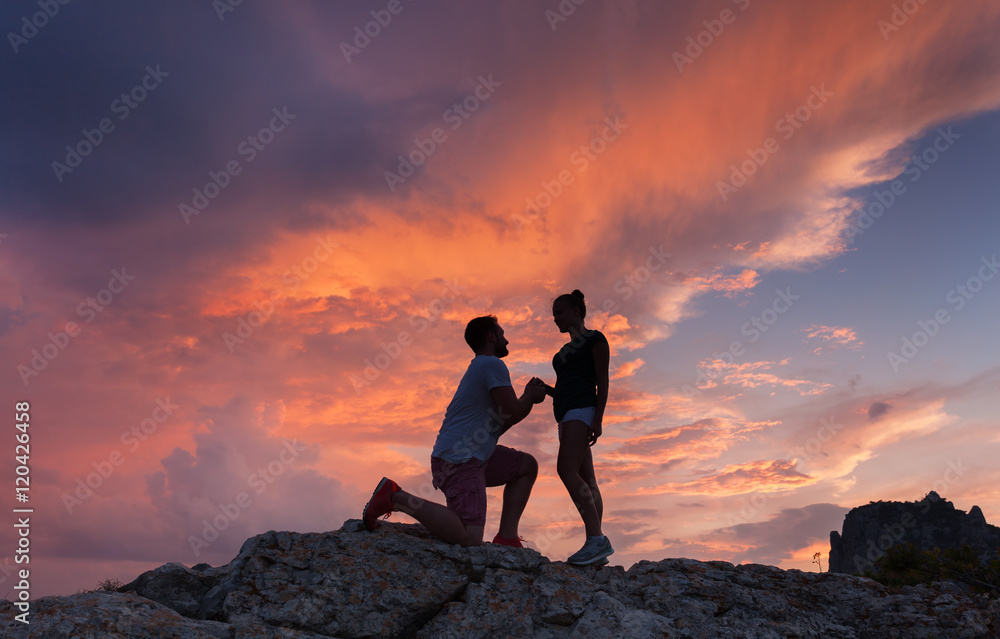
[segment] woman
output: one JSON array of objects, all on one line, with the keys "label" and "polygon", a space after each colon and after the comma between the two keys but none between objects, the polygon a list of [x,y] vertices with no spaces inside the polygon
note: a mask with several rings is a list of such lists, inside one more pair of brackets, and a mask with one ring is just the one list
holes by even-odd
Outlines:
[{"label": "woman", "polygon": [[546,392],[553,397],[554,414],[559,425],[558,473],[582,517],[586,529],[587,541],[581,549],[566,561],[575,565],[603,564],[614,551],[609,541],[602,531],[603,504],[595,475],[591,448],[602,434],[602,422],[608,396],[610,351],[607,340],[601,332],[587,329],[584,324],[586,309],[584,295],[578,290],[555,298],[552,309],[554,321],[560,332],[569,334],[570,339],[553,358],[553,367],[557,376],[555,387],[546,386]]}]

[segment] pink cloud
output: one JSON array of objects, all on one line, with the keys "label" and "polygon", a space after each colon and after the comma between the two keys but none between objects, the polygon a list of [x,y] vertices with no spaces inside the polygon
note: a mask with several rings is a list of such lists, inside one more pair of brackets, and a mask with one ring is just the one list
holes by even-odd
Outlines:
[{"label": "pink cloud", "polygon": [[813,382],[809,380],[793,378],[784,378],[768,371],[777,366],[786,366],[790,360],[786,359],[779,362],[764,361],[737,363],[730,363],[720,359],[709,358],[702,361],[700,366],[709,378],[697,387],[701,389],[710,389],[722,386],[735,386],[746,389],[750,389],[768,386],[792,389],[802,395],[813,395],[825,393],[832,385],[825,382]]},{"label": "pink cloud", "polygon": [[856,331],[849,327],[836,327],[814,324],[801,330],[806,334],[804,341],[820,342],[813,352],[818,354],[835,350],[840,347],[845,347],[853,349],[859,349],[865,344],[857,336]]}]

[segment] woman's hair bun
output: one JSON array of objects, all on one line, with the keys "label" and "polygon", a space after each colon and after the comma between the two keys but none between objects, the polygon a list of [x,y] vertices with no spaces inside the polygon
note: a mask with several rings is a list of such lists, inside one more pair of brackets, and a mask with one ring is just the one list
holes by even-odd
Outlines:
[{"label": "woman's hair bun", "polygon": [[578,309],[580,313],[580,317],[583,318],[586,316],[586,306],[583,293],[579,289],[575,289],[570,293],[566,293],[557,297],[553,304],[558,303],[568,304]]}]

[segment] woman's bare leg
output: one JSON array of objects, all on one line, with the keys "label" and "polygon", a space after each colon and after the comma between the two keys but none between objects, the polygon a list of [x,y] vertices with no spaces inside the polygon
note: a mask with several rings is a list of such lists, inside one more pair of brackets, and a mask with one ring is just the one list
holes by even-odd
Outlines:
[{"label": "woman's bare leg", "polygon": [[[593,462],[588,442],[589,428],[586,423],[577,420],[562,423],[560,442],[557,463],[557,471],[582,517],[588,537],[601,536],[601,517],[603,509],[599,491],[595,494],[587,480],[583,476],[585,467],[589,467],[592,475]],[[600,510],[597,503],[601,503]]]}]

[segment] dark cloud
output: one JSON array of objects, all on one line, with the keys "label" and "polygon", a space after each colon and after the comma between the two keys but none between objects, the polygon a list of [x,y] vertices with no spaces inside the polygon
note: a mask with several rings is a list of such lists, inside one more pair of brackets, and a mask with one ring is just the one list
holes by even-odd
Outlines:
[{"label": "dark cloud", "polygon": [[880,401],[876,401],[871,404],[868,409],[868,418],[874,420],[880,418],[889,412],[892,407],[890,404]]},{"label": "dark cloud", "polygon": [[753,547],[740,557],[738,561],[777,565],[791,557],[793,552],[816,542],[828,540],[831,530],[839,530],[844,516],[849,509],[829,503],[820,503],[798,508],[786,508],[762,522],[742,523],[716,530],[703,536],[703,540],[724,542]]},{"label": "dark cloud", "polygon": [[[324,74],[327,64],[317,59],[309,40],[295,35],[293,17],[248,4],[220,23],[210,5],[152,6],[125,4],[111,8],[69,4],[6,65],[5,92],[18,98],[0,101],[2,206],[15,216],[46,222],[93,226],[134,222],[138,218],[168,215],[182,202],[192,202],[194,188],[202,188],[232,160],[242,167],[210,207],[213,215],[239,214],[241,218],[301,225],[307,213],[301,205],[312,197],[383,187],[380,164],[404,146],[405,132],[420,125],[420,113],[401,100],[373,104],[358,95],[335,87]],[[271,124],[274,109],[294,115],[264,148],[239,146]],[[53,161],[68,165],[66,145],[85,153],[78,167],[57,176]],[[14,23],[17,10],[7,7],[5,24]],[[280,204],[284,215],[272,215]]]}]

